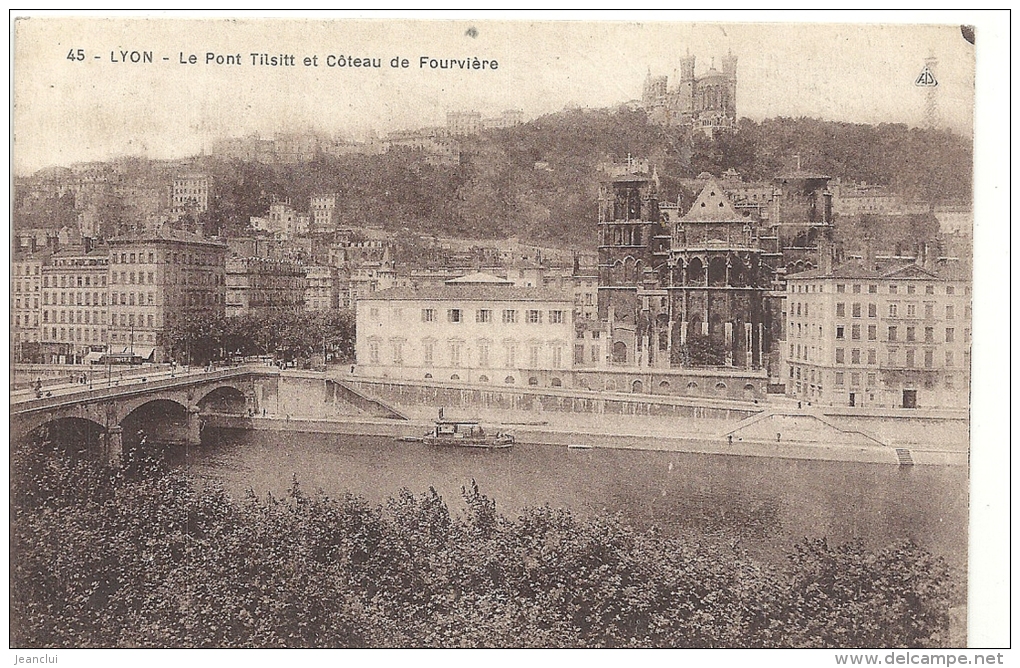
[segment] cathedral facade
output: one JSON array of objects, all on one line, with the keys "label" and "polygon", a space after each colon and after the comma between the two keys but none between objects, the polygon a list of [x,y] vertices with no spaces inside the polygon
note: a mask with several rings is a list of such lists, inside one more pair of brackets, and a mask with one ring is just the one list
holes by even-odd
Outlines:
[{"label": "cathedral facade", "polygon": [[729,53],[721,59],[722,71],[717,70],[713,61],[709,70],[699,76],[695,76],[695,56],[688,55],[681,59],[679,70],[675,72],[673,84],[665,75],[653,76],[650,71],[645,81],[642,94],[642,105],[652,122],[663,125],[691,127],[711,137],[720,132],[736,129],[736,75],[737,57]]},{"label": "cathedral facade", "polygon": [[682,212],[675,207],[659,206],[653,178],[632,174],[614,178],[601,197],[599,228],[599,314],[611,337],[611,365],[656,369],[725,367],[749,370],[766,368],[771,342],[768,296],[776,271],[767,263],[760,237],[760,222],[748,213],[736,210],[716,179],[709,179],[689,210]]}]

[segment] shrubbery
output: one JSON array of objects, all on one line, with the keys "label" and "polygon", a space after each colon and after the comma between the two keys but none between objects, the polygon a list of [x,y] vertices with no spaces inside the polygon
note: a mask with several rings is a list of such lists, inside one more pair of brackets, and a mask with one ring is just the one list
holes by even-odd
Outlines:
[{"label": "shrubbery", "polygon": [[856,544],[833,547],[820,540],[797,545],[785,569],[759,564],[735,549],[633,531],[610,517],[581,521],[562,511],[541,506],[512,519],[497,513],[495,503],[473,487],[464,491],[462,509],[455,513],[434,490],[417,496],[405,491],[378,508],[353,495],[336,498],[306,493],[295,483],[286,497],[231,499],[221,491],[194,485],[182,473],[137,461],[118,471],[23,449],[15,454],[12,471],[11,647],[461,647],[768,647],[937,646],[945,642],[952,585],[946,565],[909,542],[872,554]]}]

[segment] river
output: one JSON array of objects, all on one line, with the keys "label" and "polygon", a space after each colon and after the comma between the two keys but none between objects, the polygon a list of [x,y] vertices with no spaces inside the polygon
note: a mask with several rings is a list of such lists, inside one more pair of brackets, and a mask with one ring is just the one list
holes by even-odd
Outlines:
[{"label": "river", "polygon": [[496,500],[498,511],[511,517],[526,507],[546,504],[566,508],[582,519],[601,512],[618,513],[624,522],[642,530],[654,524],[664,532],[736,540],[749,551],[773,560],[802,538],[827,538],[831,544],[859,539],[873,549],[907,537],[944,558],[961,573],[967,564],[968,475],[965,467],[931,466],[898,467],[894,465],[731,456],[623,449],[570,450],[564,447],[520,444],[509,450],[488,451],[463,448],[439,448],[376,437],[248,431],[208,430],[203,446],[176,450],[172,461],[200,480],[220,485],[236,497],[250,488],[258,494],[284,495],[295,475],[305,491],[320,489],[333,497],[348,491],[380,504],[404,487],[417,494],[434,486],[454,512],[461,508],[460,489],[475,479],[482,493]]}]

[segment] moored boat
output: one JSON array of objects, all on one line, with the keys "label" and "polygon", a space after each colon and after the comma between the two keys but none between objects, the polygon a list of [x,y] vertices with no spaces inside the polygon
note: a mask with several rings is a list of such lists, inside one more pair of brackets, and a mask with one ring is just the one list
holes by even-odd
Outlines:
[{"label": "moored boat", "polygon": [[422,442],[429,445],[445,446],[449,445],[456,446],[486,448],[494,449],[499,448],[509,448],[515,443],[514,435],[500,431],[488,432],[475,420],[468,419],[462,420],[448,419],[444,418],[441,412],[432,430],[422,437]]}]

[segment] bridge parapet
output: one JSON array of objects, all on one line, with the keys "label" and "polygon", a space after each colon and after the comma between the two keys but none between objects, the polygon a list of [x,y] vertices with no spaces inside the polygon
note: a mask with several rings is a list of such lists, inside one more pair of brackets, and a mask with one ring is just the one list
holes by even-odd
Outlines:
[{"label": "bridge parapet", "polygon": [[[231,387],[242,393],[249,404],[255,396],[253,389],[259,377],[277,377],[279,370],[263,367],[233,367],[227,369],[201,370],[190,373],[166,375],[141,381],[125,382],[107,387],[70,386],[50,397],[12,397],[10,406],[11,438],[21,437],[47,422],[64,418],[82,418],[96,423],[107,430],[118,424],[135,409],[151,401],[162,399],[179,404],[190,414],[198,412],[197,404],[204,396],[221,387]],[[195,441],[194,435],[189,435],[189,441]]]}]

